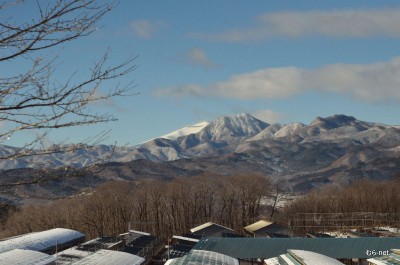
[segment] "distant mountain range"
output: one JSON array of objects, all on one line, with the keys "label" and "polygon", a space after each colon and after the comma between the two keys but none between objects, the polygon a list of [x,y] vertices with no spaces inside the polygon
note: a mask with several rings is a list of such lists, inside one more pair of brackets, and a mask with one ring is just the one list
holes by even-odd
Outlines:
[{"label": "distant mountain range", "polygon": [[[2,170],[24,168],[62,167],[67,166],[79,168],[112,155],[111,163],[102,165],[104,170],[97,176],[101,179],[107,178],[107,174],[122,179],[133,179],[139,177],[161,177],[188,176],[206,172],[230,175],[241,173],[258,173],[267,174],[280,181],[293,190],[305,190],[328,183],[347,183],[360,178],[387,179],[400,172],[400,126],[391,126],[357,120],[352,116],[338,115],[324,118],[318,117],[308,125],[300,123],[282,124],[268,124],[248,114],[242,114],[232,117],[222,117],[210,122],[205,122],[183,128],[159,138],[153,139],[135,147],[118,147],[114,149],[110,146],[100,145],[87,150],[78,148],[76,152],[58,153],[0,161]],[[4,156],[16,151],[14,147],[0,146],[0,155]]]}]

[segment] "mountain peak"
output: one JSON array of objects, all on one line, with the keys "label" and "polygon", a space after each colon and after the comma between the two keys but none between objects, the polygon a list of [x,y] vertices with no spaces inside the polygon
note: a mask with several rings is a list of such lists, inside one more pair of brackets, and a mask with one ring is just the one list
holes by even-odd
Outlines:
[{"label": "mountain peak", "polygon": [[320,117],[315,118],[310,124],[310,126],[314,126],[323,128],[324,129],[332,129],[340,127],[345,126],[355,125],[358,121],[357,119],[351,116],[349,116],[341,114],[338,114],[324,118]]},{"label": "mountain peak", "polygon": [[225,138],[225,136],[240,137],[247,137],[255,135],[270,125],[257,119],[249,114],[245,113],[229,117],[225,116],[217,119],[211,122],[204,129],[209,136],[214,139]]}]

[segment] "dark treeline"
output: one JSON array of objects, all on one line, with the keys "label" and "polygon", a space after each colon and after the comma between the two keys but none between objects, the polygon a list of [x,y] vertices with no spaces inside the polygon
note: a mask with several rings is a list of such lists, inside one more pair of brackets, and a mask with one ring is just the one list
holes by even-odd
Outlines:
[{"label": "dark treeline", "polygon": [[245,226],[269,214],[263,206],[263,199],[271,195],[271,183],[267,177],[258,175],[244,175],[231,177],[210,175],[203,175],[191,178],[176,179],[169,182],[152,180],[146,180],[135,182],[112,182],[101,186],[92,193],[58,201],[48,205],[22,207],[9,216],[5,224],[4,235],[15,235],[58,227],[70,228],[83,232],[90,238],[101,236],[113,236],[127,231],[128,228],[144,231],[160,236],[168,236],[185,233],[191,228],[209,221],[213,221],[239,231]]},{"label": "dark treeline", "polygon": [[359,180],[348,186],[328,186],[319,190],[313,191],[293,201],[285,207],[285,216],[294,228],[311,231],[324,229],[329,230],[354,227],[367,228],[383,225],[388,225],[396,227],[400,224],[400,183],[396,181],[383,181]]}]

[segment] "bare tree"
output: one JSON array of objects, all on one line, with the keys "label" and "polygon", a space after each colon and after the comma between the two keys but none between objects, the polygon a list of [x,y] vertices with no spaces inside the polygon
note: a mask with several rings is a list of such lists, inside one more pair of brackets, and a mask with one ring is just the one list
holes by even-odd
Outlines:
[{"label": "bare tree", "polygon": [[51,130],[69,127],[102,123],[117,120],[114,116],[107,113],[92,113],[90,108],[93,103],[129,94],[132,88],[131,84],[110,86],[104,90],[103,85],[108,80],[113,80],[130,73],[135,69],[134,57],[130,57],[116,65],[109,65],[109,55],[108,51],[92,66],[86,79],[77,81],[72,72],[70,79],[65,82],[56,79],[57,58],[47,58],[48,54],[70,42],[86,36],[94,32],[100,19],[115,7],[114,3],[99,4],[94,0],[65,0],[45,1],[37,0],[36,5],[36,16],[29,20],[20,22],[16,17],[8,17],[8,10],[28,3],[24,1],[6,2],[0,4],[0,65],[6,68],[13,64],[24,65],[18,73],[10,74],[0,73],[0,123],[5,124],[0,132],[0,144],[18,132],[33,130],[38,134],[35,139],[27,141],[21,149],[0,155],[0,160],[13,159],[24,156],[41,155],[49,153],[73,151],[96,144],[104,138],[103,133],[87,141],[82,145],[48,147],[44,148],[41,144],[43,139]]},{"label": "bare tree", "polygon": [[278,208],[279,208],[279,204],[287,198],[287,194],[284,190],[281,184],[279,182],[274,184],[271,190],[270,199],[272,203],[271,208],[270,219],[271,221]]}]

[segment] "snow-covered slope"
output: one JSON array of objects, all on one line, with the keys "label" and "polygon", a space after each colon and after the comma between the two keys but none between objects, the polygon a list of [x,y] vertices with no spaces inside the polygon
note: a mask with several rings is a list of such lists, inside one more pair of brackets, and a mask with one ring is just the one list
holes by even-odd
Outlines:
[{"label": "snow-covered slope", "polygon": [[[293,164],[294,168],[320,166],[328,162],[332,163],[344,155],[344,153],[369,147],[368,155],[373,158],[383,154],[390,156],[397,155],[400,148],[400,127],[391,126],[360,121],[353,117],[342,115],[336,115],[324,118],[318,117],[308,125],[298,123],[270,125],[247,114],[242,114],[230,117],[222,117],[210,122],[204,122],[188,126],[147,142],[135,147],[113,147],[102,145],[87,149],[77,145],[68,152],[37,156],[22,157],[17,159],[0,159],[0,169],[5,169],[29,167],[57,167],[64,166],[83,167],[103,160],[108,162],[111,155],[111,161],[124,162],[141,159],[156,161],[171,161],[185,158],[208,157],[217,157],[235,153],[250,153],[277,161],[286,156],[289,164]],[[0,155],[4,157],[16,152],[17,148],[6,146],[0,146]],[[358,155],[338,160],[337,165],[350,164],[357,160],[361,160]],[[273,168],[279,168],[276,164]]]},{"label": "snow-covered slope", "polygon": [[172,139],[175,139],[179,137],[186,136],[188,135],[197,133],[209,124],[210,123],[205,121],[193,125],[187,126],[183,128],[177,130],[168,134],[164,135],[158,138]]}]

